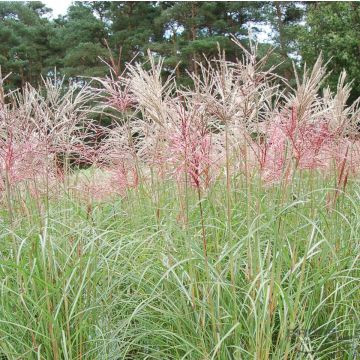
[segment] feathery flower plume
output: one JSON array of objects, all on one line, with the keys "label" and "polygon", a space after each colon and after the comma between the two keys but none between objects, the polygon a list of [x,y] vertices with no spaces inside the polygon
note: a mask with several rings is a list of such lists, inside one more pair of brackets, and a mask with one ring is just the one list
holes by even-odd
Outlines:
[{"label": "feathery flower plume", "polygon": [[184,104],[174,105],[174,111],[172,115],[173,120],[172,125],[168,130],[167,140],[168,142],[165,152],[165,161],[173,167],[173,174],[179,182],[184,174],[189,177],[191,185],[197,188],[210,186],[211,177],[210,168],[212,164],[211,157],[211,135],[203,119],[199,114],[197,106],[191,109],[186,109]]}]

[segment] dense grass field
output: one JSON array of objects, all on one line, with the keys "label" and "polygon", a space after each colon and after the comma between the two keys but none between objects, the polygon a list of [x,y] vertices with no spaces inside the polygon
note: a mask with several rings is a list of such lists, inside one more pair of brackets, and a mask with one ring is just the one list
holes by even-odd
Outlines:
[{"label": "dense grass field", "polygon": [[[80,199],[70,188],[64,189],[61,198],[47,202],[24,197],[12,204],[12,217],[3,209],[1,215],[1,267],[0,346],[7,359],[353,359],[359,357],[360,295],[359,279],[360,187],[357,181],[349,183],[346,193],[336,191],[332,181],[315,174],[294,180],[291,186],[264,187],[260,181],[236,177],[231,179],[232,193],[228,200],[222,182],[216,183],[208,192],[201,194],[201,210],[196,191],[189,189],[185,198],[173,182],[163,183],[128,191],[125,196],[99,202]],[[337,200],[329,206],[329,198]],[[204,254],[203,240],[208,246]],[[230,218],[227,207],[230,202]]]},{"label": "dense grass field", "polygon": [[[110,54],[110,76],[95,79],[89,84],[66,84],[60,79],[45,79],[40,90],[27,85],[22,90],[6,93],[0,76],[0,360],[116,360],[155,359],[159,360],[322,359],[360,359],[360,99],[348,105],[351,88],[342,72],[336,93],[320,88],[327,74],[320,56],[312,70],[306,69],[296,76],[295,89],[264,66],[267,56],[259,60],[252,41],[248,51],[235,39],[245,55],[240,62],[227,62],[224,54],[199,66],[198,74],[190,74],[194,86],[185,89],[177,86],[174,73],[164,80],[163,72],[164,60],[150,53],[147,64],[128,64],[122,74]],[[108,127],[101,123],[102,116],[109,120]]]}]

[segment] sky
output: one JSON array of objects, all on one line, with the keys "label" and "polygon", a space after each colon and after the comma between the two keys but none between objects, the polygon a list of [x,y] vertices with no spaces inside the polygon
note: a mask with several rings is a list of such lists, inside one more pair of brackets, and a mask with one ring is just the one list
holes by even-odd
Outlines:
[{"label": "sky", "polygon": [[73,0],[42,0],[43,3],[48,7],[52,9],[53,9],[53,17],[55,18],[59,15],[65,15],[68,7],[71,5],[72,1]]}]

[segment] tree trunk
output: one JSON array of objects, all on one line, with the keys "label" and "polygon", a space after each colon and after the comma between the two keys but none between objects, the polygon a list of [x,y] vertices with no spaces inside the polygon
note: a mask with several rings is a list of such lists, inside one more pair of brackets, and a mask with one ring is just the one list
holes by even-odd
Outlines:
[{"label": "tree trunk", "polygon": [[[289,59],[287,52],[286,45],[286,43],[284,35],[284,24],[282,18],[282,12],[281,5],[279,2],[275,2],[276,15],[277,19],[277,29],[279,33],[280,51],[281,56],[284,60],[285,61]],[[284,77],[289,81],[292,77],[292,71],[288,69],[284,69]]]},{"label": "tree trunk", "polygon": [[[191,26],[191,40],[194,41],[196,40],[196,24],[195,26],[196,12],[195,4],[193,1],[191,4],[191,17],[192,21]],[[195,75],[198,75],[198,72],[197,55],[195,51],[193,53],[193,67]]]}]

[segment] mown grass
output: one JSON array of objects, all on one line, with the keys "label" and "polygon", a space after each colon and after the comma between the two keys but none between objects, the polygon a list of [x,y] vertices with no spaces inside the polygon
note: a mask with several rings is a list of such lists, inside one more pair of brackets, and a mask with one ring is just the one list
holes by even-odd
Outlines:
[{"label": "mown grass", "polygon": [[79,200],[68,188],[58,199],[32,199],[21,194],[13,197],[11,222],[5,206],[1,213],[0,268],[0,348],[4,359],[281,359],[356,359],[360,354],[360,278],[360,187],[357,181],[348,182],[346,192],[339,191],[335,201],[329,202],[335,195],[334,182],[318,173],[296,179],[289,185],[263,186],[260,180],[247,181],[241,176],[232,179],[229,203],[223,181],[219,181],[208,191],[201,194],[207,254],[204,249],[198,194],[190,188],[185,192],[172,182],[139,187],[128,192],[126,196],[99,202]]}]

